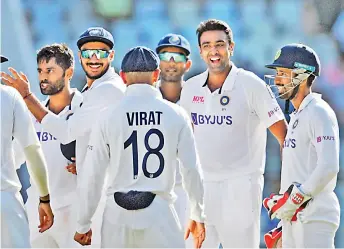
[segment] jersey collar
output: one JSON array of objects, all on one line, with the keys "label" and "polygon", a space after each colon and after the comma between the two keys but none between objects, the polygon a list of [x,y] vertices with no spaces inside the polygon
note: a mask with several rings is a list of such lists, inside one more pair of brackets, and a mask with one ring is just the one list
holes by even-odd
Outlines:
[{"label": "jersey collar", "polygon": [[298,113],[299,113],[305,108],[315,99],[321,99],[322,97],[322,95],[317,93],[311,93],[309,94],[305,97],[301,103],[301,104],[297,112]]},{"label": "jersey collar", "polygon": [[98,79],[95,80],[89,88],[87,84],[86,83],[81,92],[83,93],[84,92],[91,89],[100,84],[103,82],[108,81],[112,79],[116,79],[120,76],[114,71],[116,70],[112,67],[109,67],[107,71],[103,76]]},{"label": "jersey collar", "polygon": [[159,98],[163,98],[161,93],[160,90],[155,87],[148,84],[134,84],[127,86],[127,88],[125,94],[127,96],[151,96]]},{"label": "jersey collar", "polygon": [[[222,86],[219,90],[218,93],[220,94],[224,91],[230,91],[233,89],[239,70],[232,61],[232,66],[230,71],[225,81]],[[202,87],[206,87],[208,82],[209,73],[208,69],[203,73],[205,77],[205,82],[202,86]]]},{"label": "jersey collar", "polygon": [[[78,90],[77,88],[71,88],[71,91],[73,95],[71,102],[71,104],[65,107],[63,111],[67,109],[70,110],[74,110],[74,108],[80,106],[83,100],[83,96],[82,95]],[[50,100],[48,96],[42,103],[46,108],[48,108],[49,102]]]}]

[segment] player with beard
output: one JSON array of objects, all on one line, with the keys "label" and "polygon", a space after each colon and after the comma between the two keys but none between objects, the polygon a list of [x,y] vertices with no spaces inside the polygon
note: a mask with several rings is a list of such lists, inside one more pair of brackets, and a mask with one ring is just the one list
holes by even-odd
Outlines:
[{"label": "player with beard", "polygon": [[[183,36],[175,34],[167,34],[160,40],[156,48],[156,51],[159,56],[160,60],[159,66],[161,71],[160,74],[160,81],[158,81],[156,85],[160,90],[164,99],[174,103],[179,104],[180,94],[184,83],[183,76],[190,68],[193,62],[189,59],[190,51],[191,51],[190,44]],[[177,171],[174,190],[177,197],[175,204],[175,207],[180,221],[183,227],[186,223],[186,213],[187,197],[182,185],[182,181],[179,169],[179,161],[178,159]]]},{"label": "player with beard", "polygon": [[[55,215],[55,224],[50,230],[43,234],[38,232],[36,228],[38,220],[36,212],[38,201],[35,197],[37,194],[37,188],[33,183],[28,190],[28,200],[26,205],[30,227],[30,236],[31,246],[39,248],[74,247],[78,247],[79,244],[75,242],[69,229],[73,230],[76,222],[72,204],[76,197],[76,168],[75,164],[65,158],[60,149],[60,141],[42,127],[42,125],[33,118],[34,126],[42,147],[43,152],[47,162],[49,184],[49,188],[51,193],[51,205]],[[44,47],[39,50],[37,54],[37,69],[41,93],[45,95],[49,96],[42,104],[55,114],[66,119],[82,102],[82,94],[76,89],[70,89],[70,83],[74,69],[74,58],[73,53],[70,48],[63,44],[52,44]],[[24,162],[20,159],[20,147],[14,145],[17,165],[21,165]]]},{"label": "player with beard", "polygon": [[[114,39],[110,32],[100,27],[91,27],[81,34],[77,42],[78,47],[80,50],[78,54],[81,64],[86,74],[86,85],[82,91],[83,99],[83,103],[80,107],[75,109],[74,114],[67,120],[57,115],[50,111],[43,105],[39,101],[30,91],[30,86],[29,81],[19,77],[17,72],[13,69],[11,70],[13,77],[9,76],[7,84],[15,88],[20,92],[22,96],[26,96],[25,101],[29,109],[35,117],[42,125],[45,129],[63,143],[69,143],[76,139],[76,158],[78,175],[83,174],[82,169],[89,139],[90,132],[95,120],[99,118],[105,110],[118,104],[124,95],[125,85],[122,80],[111,65],[114,58]],[[95,226],[93,227],[96,233],[92,244],[99,247],[100,243],[100,224],[94,221]],[[100,211],[94,216],[99,216],[97,220],[101,220],[102,211]]]},{"label": "player with beard", "polygon": [[182,90],[180,102],[191,117],[194,125],[194,133],[202,167],[204,172],[205,206],[207,237],[204,243],[204,247],[217,248],[220,242],[225,247],[235,247],[258,248],[260,235],[260,214],[264,176],[267,130],[268,128],[282,146],[286,132],[286,122],[276,100],[264,81],[251,72],[236,67],[231,59],[234,52],[234,45],[233,34],[228,24],[219,20],[211,19],[200,23],[196,31],[198,38],[200,55],[207,65],[206,71],[188,80]]}]

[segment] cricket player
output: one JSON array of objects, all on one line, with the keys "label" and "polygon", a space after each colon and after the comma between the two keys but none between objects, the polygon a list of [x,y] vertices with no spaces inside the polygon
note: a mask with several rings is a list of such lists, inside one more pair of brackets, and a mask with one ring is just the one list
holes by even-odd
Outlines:
[{"label": "cricket player", "polygon": [[[180,95],[184,83],[183,76],[190,69],[192,62],[189,57],[191,50],[190,44],[186,38],[181,35],[173,34],[167,34],[160,40],[156,48],[156,53],[158,54],[160,61],[159,69],[161,70],[160,75],[160,81],[158,81],[156,85],[160,91],[164,99],[179,105]],[[188,223],[188,219],[186,219],[187,197],[182,185],[182,181],[179,169],[180,160],[177,160],[177,168],[176,181],[174,190],[177,196],[177,200],[175,202],[175,207],[180,221],[183,227]]]},{"label": "cricket player", "polygon": [[[20,92],[22,96],[26,96],[25,101],[30,111],[41,124],[44,129],[55,137],[64,144],[76,140],[76,152],[77,172],[79,177],[82,172],[82,167],[85,157],[91,129],[95,121],[102,116],[102,112],[110,107],[115,107],[123,97],[126,87],[119,75],[115,71],[111,64],[114,58],[114,39],[110,32],[101,27],[91,27],[81,34],[77,42],[78,47],[80,50],[78,54],[80,62],[86,75],[86,85],[82,91],[83,99],[83,103],[80,107],[75,109],[73,114],[67,121],[65,117],[57,115],[49,110],[43,105],[39,101],[30,91],[29,85],[29,81],[15,76],[18,73],[12,69],[13,77],[10,86],[14,87]],[[100,234],[101,223],[94,222],[95,227],[94,245],[99,247],[101,242],[97,235]],[[99,210],[95,216],[95,219],[101,220],[102,212],[101,204]]]},{"label": "cricket player", "polygon": [[122,62],[120,75],[128,86],[125,96],[119,106],[111,110],[93,129],[85,161],[84,170],[88,174],[83,174],[78,187],[79,207],[78,228],[74,238],[83,245],[91,243],[92,233],[90,229],[92,216],[100,198],[105,172],[109,170],[109,178],[107,192],[107,201],[103,219],[102,232],[102,247],[120,248],[124,247],[161,248],[167,247],[182,248],[184,245],[181,228],[173,204],[173,189],[175,184],[176,166],[177,157],[181,162],[181,169],[182,181],[189,198],[191,211],[189,227],[186,231],[186,239],[191,231],[194,237],[194,245],[198,248],[202,245],[205,235],[203,220],[203,188],[199,170],[199,163],[194,141],[191,122],[182,108],[162,98],[160,91],[153,86],[159,77],[159,60],[157,55],[150,49],[143,47],[135,47],[126,54]]},{"label": "cricket player", "polygon": [[[42,127],[42,125],[33,118],[34,125],[44,153],[47,163],[49,182],[49,187],[51,195],[51,205],[55,215],[55,223],[53,227],[45,233],[41,234],[36,231],[37,224],[37,201],[35,197],[37,194],[37,188],[33,183],[28,190],[29,197],[26,204],[30,227],[30,235],[32,247],[43,248],[54,248],[58,247],[67,248],[80,246],[75,241],[71,232],[75,231],[76,218],[75,209],[72,204],[76,201],[76,166],[62,154],[61,150],[60,141]],[[44,47],[39,50],[37,54],[37,68],[41,94],[49,96],[43,103],[51,112],[66,119],[71,115],[75,109],[79,107],[82,102],[82,94],[76,89],[70,89],[70,82],[72,78],[74,69],[74,58],[73,53],[70,48],[63,44],[52,44]],[[17,147],[14,151],[18,154],[19,149]]]},{"label": "cricket player", "polygon": [[[26,156],[29,172],[38,188],[39,198],[38,210],[39,214],[39,226],[35,228],[41,233],[52,227],[54,220],[54,216],[50,206],[50,200],[46,167],[46,163],[28,111],[22,98],[16,90],[8,86],[0,85],[1,101],[1,221],[1,247],[12,247],[16,248],[23,247],[30,248],[30,242],[29,225],[27,220],[27,216],[22,199],[19,192],[21,188],[15,167],[12,149],[12,142],[13,138],[17,140],[22,147]],[[7,58],[1,56],[1,63],[7,61]],[[7,81],[3,74],[1,74],[1,81]],[[26,77],[21,74],[17,77]]]},{"label": "cricket player", "polygon": [[219,20],[211,19],[200,23],[197,29],[200,55],[208,67],[206,71],[186,81],[182,90],[180,102],[192,119],[197,147],[204,175],[205,201],[205,209],[207,236],[203,246],[215,248],[221,243],[225,247],[235,247],[258,248],[260,235],[260,216],[265,164],[267,128],[275,137],[282,146],[286,132],[286,122],[283,114],[276,100],[271,91],[261,79],[251,72],[237,68],[231,60],[234,50],[233,34],[228,24]]},{"label": "cricket player", "polygon": [[334,248],[334,237],[340,221],[340,210],[338,198],[334,192],[339,168],[339,130],[336,115],[330,106],[322,99],[320,94],[311,92],[314,81],[320,74],[320,61],[315,51],[306,45],[300,44],[290,44],[281,48],[276,54],[274,62],[265,66],[276,70],[276,76],[272,77],[282,99],[290,100],[296,110],[291,115],[287,134],[284,142],[282,160],[281,187],[279,196],[272,196],[263,202],[266,203],[275,198],[274,204],[268,207],[270,218],[277,218],[282,220],[282,248]]}]

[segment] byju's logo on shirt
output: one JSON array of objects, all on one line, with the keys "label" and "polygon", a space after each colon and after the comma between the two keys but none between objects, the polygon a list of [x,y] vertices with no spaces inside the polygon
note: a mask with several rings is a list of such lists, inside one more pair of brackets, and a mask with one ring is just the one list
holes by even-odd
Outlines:
[{"label": "byju's logo on shirt", "polygon": [[293,139],[289,138],[285,140],[283,146],[283,148],[289,148],[287,147],[294,148],[296,147],[296,139]]},{"label": "byju's logo on shirt", "polygon": [[279,111],[281,109],[279,107],[275,107],[274,109],[269,111],[268,114],[269,117],[273,116],[273,115]]},{"label": "byju's logo on shirt", "polygon": [[318,136],[317,139],[317,143],[319,143],[323,141],[329,140],[330,141],[335,141],[335,137],[333,136]]},{"label": "byju's logo on shirt", "polygon": [[44,141],[53,140],[57,140],[56,138],[49,133],[47,132],[37,132],[37,134],[39,141]]},{"label": "byju's logo on shirt", "polygon": [[191,113],[191,115],[192,121],[194,125],[205,125],[203,124],[209,125],[207,124],[213,125],[217,124],[218,125],[224,125],[222,124],[228,125],[232,125],[232,118],[231,116],[217,115],[204,115],[195,113]]},{"label": "byju's logo on shirt", "polygon": [[204,104],[204,96],[194,96],[192,102],[193,103],[199,103]]}]

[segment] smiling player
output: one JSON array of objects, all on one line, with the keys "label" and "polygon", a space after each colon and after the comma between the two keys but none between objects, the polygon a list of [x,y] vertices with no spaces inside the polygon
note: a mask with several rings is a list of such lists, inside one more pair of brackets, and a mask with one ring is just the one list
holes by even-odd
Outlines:
[{"label": "smiling player", "polygon": [[286,122],[276,100],[264,82],[251,72],[237,68],[231,60],[234,49],[233,33],[226,22],[212,19],[201,23],[197,30],[200,54],[208,69],[204,72],[188,80],[184,85],[181,96],[181,106],[185,108],[193,121],[195,137],[204,174],[205,206],[207,237],[204,243],[204,247],[216,248],[221,241],[223,247],[259,247],[260,227],[260,213],[265,161],[267,129],[269,129],[282,146],[286,132]]}]

